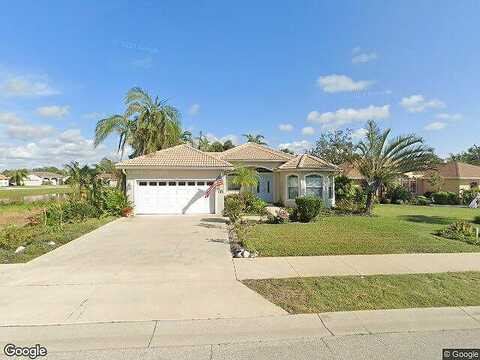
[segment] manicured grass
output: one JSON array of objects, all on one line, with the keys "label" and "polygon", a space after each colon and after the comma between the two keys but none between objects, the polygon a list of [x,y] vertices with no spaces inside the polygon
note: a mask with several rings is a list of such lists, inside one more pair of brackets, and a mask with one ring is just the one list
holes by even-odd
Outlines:
[{"label": "manicured grass", "polygon": [[69,193],[72,191],[71,187],[64,185],[60,185],[58,186],[50,186],[28,187],[12,187],[0,188],[0,200],[5,199],[11,201],[22,201],[25,196],[43,195],[50,194],[62,194]]},{"label": "manicured grass", "polygon": [[[49,228],[41,226],[35,226],[35,237],[27,246],[25,252],[18,255],[14,254],[14,250],[8,250],[0,248],[0,263],[19,263],[26,262],[32,259],[48,252],[77,238],[115,219],[115,217],[104,217],[106,218],[93,219],[89,219],[83,222],[79,223],[66,224],[61,227]],[[53,246],[48,245],[49,241],[53,241],[57,244]]]},{"label": "manicured grass", "polygon": [[474,209],[455,207],[432,207],[397,205],[377,205],[375,211],[375,216],[335,216],[325,217],[314,223],[293,223],[280,225],[262,224],[254,226],[243,243],[250,250],[258,252],[260,256],[298,256],[321,255],[361,254],[416,253],[480,252],[480,246],[472,245],[459,241],[442,238],[432,234],[437,230],[442,228],[458,219],[473,220],[474,216],[480,215],[480,209]]},{"label": "manicured grass", "polygon": [[424,307],[459,306],[480,306],[480,272],[463,272],[461,273],[424,274],[394,275],[358,276],[325,277],[282,279],[255,280],[242,281],[245,285],[257,292],[273,303],[281,307],[290,313],[314,313],[323,312]]}]

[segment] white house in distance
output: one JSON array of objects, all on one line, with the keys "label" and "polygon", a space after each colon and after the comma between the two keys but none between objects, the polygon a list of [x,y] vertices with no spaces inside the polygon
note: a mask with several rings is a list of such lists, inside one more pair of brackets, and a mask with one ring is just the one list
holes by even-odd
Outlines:
[{"label": "white house in distance", "polygon": [[41,171],[34,171],[29,174],[34,175],[42,179],[42,184],[47,185],[62,185],[64,182],[64,175],[51,172]]},{"label": "white house in distance", "polygon": [[8,178],[5,176],[1,174],[0,175],[0,187],[8,187],[9,185],[9,178]]},{"label": "white house in distance", "polygon": [[40,177],[36,175],[32,174],[28,174],[24,180],[23,181],[23,185],[26,186],[41,186],[43,182],[43,179]]}]

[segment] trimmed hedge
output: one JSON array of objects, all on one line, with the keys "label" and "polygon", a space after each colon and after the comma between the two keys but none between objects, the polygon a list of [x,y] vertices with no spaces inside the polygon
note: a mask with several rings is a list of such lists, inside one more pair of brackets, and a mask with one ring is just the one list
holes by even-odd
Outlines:
[{"label": "trimmed hedge", "polygon": [[432,198],[433,198],[435,204],[440,205],[460,205],[461,203],[461,199],[456,193],[450,192],[445,192],[441,191],[443,192],[437,192],[432,194]]},{"label": "trimmed hedge", "polygon": [[319,214],[323,207],[323,200],[317,197],[311,196],[306,196],[304,197],[300,197],[295,200],[297,207],[298,219],[302,222],[309,222],[315,219]]}]

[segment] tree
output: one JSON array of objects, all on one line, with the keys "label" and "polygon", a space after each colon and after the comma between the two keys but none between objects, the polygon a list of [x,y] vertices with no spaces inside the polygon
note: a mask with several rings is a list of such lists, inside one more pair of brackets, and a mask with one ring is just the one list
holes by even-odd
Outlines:
[{"label": "tree", "polygon": [[74,195],[80,198],[84,197],[88,188],[92,181],[93,175],[91,170],[88,165],[80,166],[79,162],[73,161],[65,165],[66,172],[68,177],[66,183],[72,187]]},{"label": "tree", "polygon": [[467,151],[462,152],[458,154],[451,154],[450,156],[450,160],[464,162],[469,164],[476,165],[480,166],[480,147],[475,144],[473,146],[467,149]]},{"label": "tree", "polygon": [[356,147],[356,155],[354,158],[354,164],[366,181],[366,213],[371,214],[375,195],[382,185],[400,177],[407,172],[431,170],[435,165],[433,154],[433,149],[424,145],[424,140],[414,135],[402,135],[394,138],[390,141],[388,141],[391,129],[381,130],[374,121],[368,121],[366,136]]},{"label": "tree", "polygon": [[235,146],[231,140],[226,140],[223,144],[223,151],[224,151],[234,148]]},{"label": "tree", "polygon": [[191,138],[191,133],[187,131],[182,130],[179,111],[174,107],[156,97],[152,98],[147,92],[137,86],[129,90],[124,100],[126,109],[123,115],[116,114],[104,119],[99,120],[96,126],[94,145],[97,146],[104,141],[111,134],[115,133],[119,134],[118,150],[121,154],[122,159],[127,145],[133,147],[133,153],[131,157],[142,155],[179,144],[185,142],[189,142]]},{"label": "tree", "polygon": [[242,166],[238,166],[235,170],[233,176],[231,180],[232,184],[240,186],[240,190],[241,192],[251,188],[257,186],[259,181],[259,174],[254,168],[250,168]]},{"label": "tree", "polygon": [[355,195],[355,188],[353,183],[351,179],[346,176],[342,175],[335,177],[335,200],[337,201],[348,200],[346,201],[353,199]]},{"label": "tree", "polygon": [[244,134],[241,136],[244,136],[248,142],[254,143],[262,145],[266,145],[268,144],[264,141],[265,137],[263,135],[257,134]]},{"label": "tree", "polygon": [[224,147],[222,143],[220,141],[216,141],[211,144],[210,143],[209,150],[207,151],[214,152],[220,152],[224,151]]},{"label": "tree", "polygon": [[321,134],[310,153],[311,154],[331,163],[336,165],[340,165],[344,163],[352,161],[352,156],[354,152],[355,146],[352,140],[352,132],[349,128],[344,130],[335,130]]},{"label": "tree", "polygon": [[427,181],[431,187],[434,193],[435,192],[439,192],[441,189],[443,185],[443,178],[435,171],[436,172],[432,172],[430,176],[428,177]]},{"label": "tree", "polygon": [[201,132],[200,132],[198,137],[197,138],[197,146],[199,150],[204,151],[210,151],[210,142],[206,136]]},{"label": "tree", "polygon": [[294,155],[294,152],[291,150],[287,148],[284,148],[279,151],[281,151],[288,154]]},{"label": "tree", "polygon": [[26,169],[16,169],[18,170],[13,170],[8,173],[8,174],[10,177],[10,181],[17,186],[22,186],[23,184],[23,180],[27,177],[28,173]]},{"label": "tree", "polygon": [[33,168],[32,171],[41,172],[50,172],[58,174],[64,174],[64,170],[58,168],[54,166],[43,166],[45,167],[41,167]]}]

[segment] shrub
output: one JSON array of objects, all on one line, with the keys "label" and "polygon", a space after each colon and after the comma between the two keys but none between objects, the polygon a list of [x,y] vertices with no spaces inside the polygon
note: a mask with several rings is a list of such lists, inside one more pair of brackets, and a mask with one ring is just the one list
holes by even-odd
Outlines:
[{"label": "shrub", "polygon": [[424,196],[416,196],[411,200],[411,204],[416,205],[422,206],[426,206],[431,205],[431,200],[428,198]]},{"label": "shrub", "polygon": [[437,192],[432,194],[432,197],[435,204],[442,205],[457,205],[461,203],[461,199],[460,198],[456,193],[450,192],[445,192],[441,191],[443,192]]},{"label": "shrub", "polygon": [[288,211],[289,217],[289,221],[293,222],[297,222],[299,220],[298,217],[298,212],[297,208],[289,207],[290,208],[286,208],[287,213]]},{"label": "shrub", "polygon": [[108,215],[117,216],[121,216],[124,209],[131,207],[131,203],[126,196],[121,190],[114,188],[105,188],[102,192],[101,210]]},{"label": "shrub", "polygon": [[400,185],[395,185],[388,187],[386,192],[385,197],[391,200],[392,203],[401,204],[411,200],[412,196],[412,195],[404,186]]},{"label": "shrub", "polygon": [[268,222],[272,224],[283,224],[288,222],[290,218],[290,216],[289,212],[285,209],[280,209],[274,214],[269,214],[268,217]]},{"label": "shrub", "polygon": [[230,218],[231,222],[235,223],[239,220],[241,215],[245,211],[245,206],[243,201],[239,194],[233,194],[231,195],[227,195],[224,200],[224,215]]},{"label": "shrub", "polygon": [[244,205],[244,209],[245,213],[255,215],[261,215],[265,214],[266,210],[267,203],[263,200],[255,196],[253,193],[249,192],[243,192],[239,194],[239,196]]},{"label": "shrub", "polygon": [[343,175],[341,175],[335,178],[335,198],[340,201],[343,200],[350,200],[354,198],[356,194],[355,186],[353,184],[351,179]]},{"label": "shrub", "polygon": [[54,203],[47,207],[44,214],[39,215],[45,218],[40,220],[40,223],[44,223],[47,225],[59,225],[65,223],[71,223],[80,222],[90,218],[96,218],[101,215],[101,211],[87,201],[81,200],[74,200],[72,199],[67,201]]},{"label": "shrub", "polygon": [[480,192],[479,190],[464,190],[461,195],[462,200],[463,204],[468,206],[477,196]]},{"label": "shrub", "polygon": [[366,212],[365,203],[358,203],[354,201],[342,200],[343,201],[336,202],[335,209],[336,212],[340,214],[354,214],[352,215],[362,214]]},{"label": "shrub", "polygon": [[469,223],[463,220],[459,220],[452,224],[451,224],[442,230],[438,231],[437,234],[443,237],[451,239],[459,240],[473,244],[480,245],[480,241],[476,237],[476,231],[474,227]]},{"label": "shrub", "polygon": [[295,199],[296,205],[297,205],[298,217],[301,222],[309,222],[313,220],[318,216],[320,212],[323,207],[323,202],[320,198],[312,196],[306,196],[304,197],[300,197]]}]

